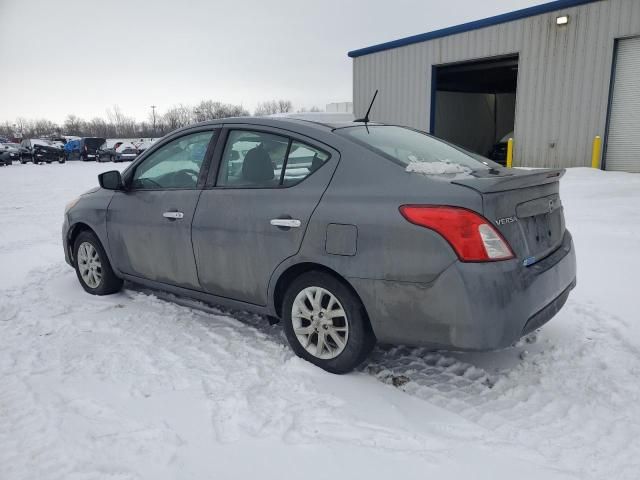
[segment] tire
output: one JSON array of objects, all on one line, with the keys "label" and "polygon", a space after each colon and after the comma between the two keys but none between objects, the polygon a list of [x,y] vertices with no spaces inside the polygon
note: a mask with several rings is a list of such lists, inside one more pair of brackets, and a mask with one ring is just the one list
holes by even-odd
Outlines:
[{"label": "tire", "polygon": [[[343,282],[330,274],[319,271],[310,271],[299,276],[290,284],[285,294],[282,307],[283,326],[290,346],[298,356],[331,373],[340,374],[348,373],[365,360],[375,345],[375,338],[365,310],[361,302],[354,292]],[[309,292],[314,299],[320,299],[320,308],[312,309],[313,303],[305,296]],[[305,305],[309,319],[295,313],[302,311],[299,307],[301,301]],[[321,333],[324,340],[319,355],[317,346]],[[312,332],[308,335],[295,333],[296,326],[299,333],[304,330]],[[330,311],[336,312],[331,320],[326,318]],[[345,315],[335,315],[340,309]],[[343,347],[335,340],[336,336],[342,343]],[[331,301],[331,296],[338,302]]]},{"label": "tire", "polygon": [[[74,243],[73,249],[75,262],[75,268],[78,279],[85,291],[93,295],[108,295],[118,292],[123,287],[123,280],[117,277],[114,273],[110,264],[107,256],[97,236],[92,231],[84,231],[79,234]],[[94,268],[92,277],[91,273],[83,275],[87,270],[82,267],[91,265]],[[98,264],[84,261],[83,258],[87,258],[97,260]],[[79,251],[81,247],[85,249],[84,253]],[[96,275],[99,275],[99,280]]]},{"label": "tire", "polygon": [[64,164],[66,161],[64,157],[60,157],[58,161],[59,164]]}]

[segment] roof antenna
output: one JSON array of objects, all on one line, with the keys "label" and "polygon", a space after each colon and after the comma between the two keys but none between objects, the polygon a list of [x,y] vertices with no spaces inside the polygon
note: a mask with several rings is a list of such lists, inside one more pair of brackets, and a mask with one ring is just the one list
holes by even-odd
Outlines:
[{"label": "roof antenna", "polygon": [[369,107],[364,117],[359,119],[354,120],[354,122],[364,122],[365,124],[369,123],[369,115],[378,93],[378,89],[377,88],[374,94]]}]

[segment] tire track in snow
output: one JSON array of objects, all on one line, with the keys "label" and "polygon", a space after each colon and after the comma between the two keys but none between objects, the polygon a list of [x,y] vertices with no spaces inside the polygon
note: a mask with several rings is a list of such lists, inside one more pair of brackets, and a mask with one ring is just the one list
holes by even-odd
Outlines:
[{"label": "tire track in snow", "polygon": [[[492,372],[472,364],[477,355],[439,352],[403,347],[376,350],[366,370],[383,382],[395,384],[405,392],[457,413],[491,431],[506,442],[520,444],[541,454],[548,464],[578,472],[582,478],[611,478],[636,480],[640,467],[640,394],[637,380],[640,376],[640,351],[620,333],[621,320],[592,307],[570,301],[554,322],[570,322],[573,333],[566,338],[552,338],[542,331],[542,344],[537,346],[538,352],[529,355],[525,350],[516,365]],[[526,343],[525,339],[512,354],[516,357]]]},{"label": "tire track in snow", "polygon": [[[119,294],[102,298],[90,297],[79,288],[73,272],[63,262],[31,272],[25,285],[0,292],[0,385],[6,386],[0,393],[0,463],[6,467],[0,478],[11,480],[25,478],[138,478],[138,472],[129,467],[142,462],[165,469],[197,440],[231,444],[243,438],[278,438],[289,444],[340,443],[435,458],[473,438],[474,432],[434,427],[435,437],[369,423],[354,418],[340,397],[317,388],[315,383],[328,375],[294,356],[286,345],[280,327],[268,327],[263,317],[237,312],[243,323],[214,308],[206,312],[167,302],[145,292],[128,289]],[[171,402],[178,398],[193,406],[194,413],[176,411]]]}]

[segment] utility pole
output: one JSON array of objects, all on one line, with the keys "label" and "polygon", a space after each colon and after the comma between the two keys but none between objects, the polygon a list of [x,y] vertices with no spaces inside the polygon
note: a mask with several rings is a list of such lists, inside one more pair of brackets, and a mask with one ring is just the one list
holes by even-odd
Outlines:
[{"label": "utility pole", "polygon": [[156,120],[155,109],[158,107],[155,105],[151,105],[150,107],[152,110],[153,128],[153,133],[155,139],[156,133]]}]

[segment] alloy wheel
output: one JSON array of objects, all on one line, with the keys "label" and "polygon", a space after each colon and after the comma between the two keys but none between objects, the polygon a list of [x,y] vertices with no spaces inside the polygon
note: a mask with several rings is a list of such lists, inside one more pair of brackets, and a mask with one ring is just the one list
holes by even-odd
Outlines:
[{"label": "alloy wheel", "polygon": [[305,350],[314,357],[327,360],[332,359],[341,354],[347,345],[349,332],[349,322],[345,311],[339,300],[329,291],[320,287],[311,286],[300,291],[293,301],[291,316],[293,330],[297,339]]},{"label": "alloy wheel", "polygon": [[84,282],[91,288],[96,288],[100,285],[102,278],[102,266],[99,255],[95,247],[90,242],[82,242],[78,248],[77,259],[80,274]]}]

